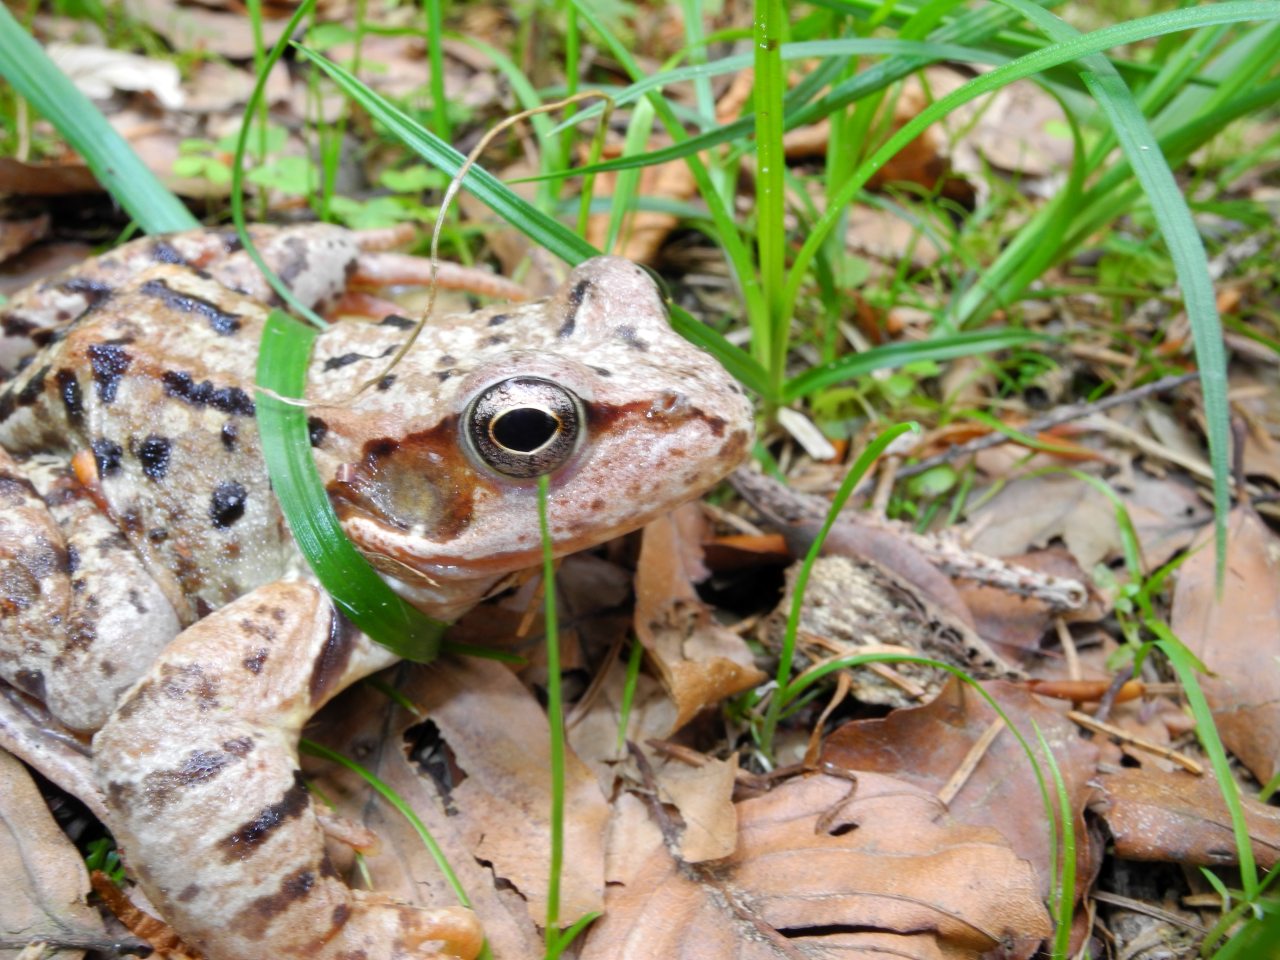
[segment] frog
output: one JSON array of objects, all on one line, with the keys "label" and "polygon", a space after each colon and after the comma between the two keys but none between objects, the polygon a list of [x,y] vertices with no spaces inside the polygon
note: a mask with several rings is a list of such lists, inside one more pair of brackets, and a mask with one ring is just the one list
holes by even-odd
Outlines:
[{"label": "frog", "polygon": [[[309,718],[343,689],[398,660],[342,615],[299,555],[267,476],[257,424],[254,370],[273,294],[225,230],[139,239],[13,298],[1,318],[12,354],[23,340],[36,347],[0,388],[0,675],[90,745],[106,823],[142,891],[184,941],[212,960],[257,957],[363,960],[474,956],[482,940],[475,916],[461,907],[423,908],[346,885],[326,853],[321,819],[298,766],[298,739]],[[654,278],[629,260],[601,256],[578,265],[550,298],[433,318],[397,364],[389,366],[416,324],[400,314],[334,323],[318,334],[309,360],[305,399],[312,458],[345,534],[395,592],[432,618],[451,621],[541,562],[537,485],[546,476],[549,541],[559,557],[637,528],[713,486],[745,458],[752,440],[752,408],[743,389],[712,356],[674,333]],[[334,226],[258,228],[254,237],[285,282],[309,304],[338,299],[361,254],[358,238]]]}]

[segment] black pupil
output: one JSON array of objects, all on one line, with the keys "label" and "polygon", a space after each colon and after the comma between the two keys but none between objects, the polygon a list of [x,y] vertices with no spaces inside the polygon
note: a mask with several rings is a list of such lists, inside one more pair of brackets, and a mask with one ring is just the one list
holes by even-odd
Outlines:
[{"label": "black pupil", "polygon": [[498,444],[509,450],[526,453],[530,453],[539,449],[555,436],[559,428],[559,421],[541,408],[523,407],[507,411],[494,420],[491,426],[491,435]]}]

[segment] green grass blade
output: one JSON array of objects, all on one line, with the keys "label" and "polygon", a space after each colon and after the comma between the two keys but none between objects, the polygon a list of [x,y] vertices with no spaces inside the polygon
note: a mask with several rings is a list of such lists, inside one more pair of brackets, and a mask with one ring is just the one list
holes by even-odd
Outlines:
[{"label": "green grass blade", "polygon": [[[1111,127],[1143,187],[1177,273],[1186,310],[1192,330],[1204,403],[1215,508],[1215,541],[1219,587],[1226,573],[1227,517],[1230,506],[1229,468],[1230,438],[1225,348],[1204,246],[1182,192],[1140,109],[1115,68],[1100,54],[1083,57],[1082,78],[1111,123]],[[1057,43],[1079,42],[1079,31],[1026,0],[1000,0],[1018,9]],[[1270,4],[1272,17],[1280,17],[1280,4]],[[1206,8],[1207,12],[1221,12],[1229,3]],[[1245,11],[1264,4],[1244,4]]]},{"label": "green grass blade", "polygon": [[1274,0],[1230,0],[1209,6],[1188,8],[1134,20],[1060,42],[1007,64],[974,79],[929,106],[901,128],[860,167],[837,195],[830,199],[827,211],[814,225],[792,264],[787,301],[790,306],[794,304],[811,262],[842,215],[843,208],[854,200],[872,174],[928,126],[977,97],[1060,64],[1069,63],[1114,47],[1184,30],[1219,24],[1280,18],[1280,4]]},{"label": "green grass blade", "polygon": [[199,222],[156,177],[112,127],[88,98],[54,65],[37,42],[22,28],[4,4],[0,4],[0,74],[79,152],[98,181],[146,233],[162,233],[198,228]]},{"label": "green grass blade", "polygon": [[779,51],[787,24],[785,5],[779,0],[755,0],[755,80],[753,94],[756,124],[756,243],[761,287],[768,314],[767,321],[752,337],[753,354],[763,363],[769,376],[769,398],[778,397],[784,377],[790,319],[784,305],[786,259],[785,178],[786,161],[783,144],[784,119],[783,103],[786,81]]},{"label": "green grass blade", "polygon": [[889,344],[873,348],[862,353],[846,355],[833,362],[814,367],[788,381],[783,388],[784,402],[790,403],[823,388],[878,370],[899,367],[908,363],[927,360],[940,361],[1000,350],[1047,339],[1046,335],[1032,331],[1010,328],[995,328],[954,334],[922,341]]},{"label": "green grass blade", "polygon": [[760,741],[763,754],[771,757],[774,734],[782,713],[794,698],[790,692],[794,684],[790,675],[793,662],[799,622],[805,591],[811,570],[834,523],[857,484],[887,447],[906,432],[919,432],[920,426],[912,421],[890,427],[877,436],[860,454],[845,476],[829,508],[824,522],[801,565],[792,588],[792,603],[780,652],[776,676],[776,687],[770,700],[762,726]]},{"label": "green grass blade", "polygon": [[[286,403],[260,389],[255,403],[264,456],[281,506],[299,548],[340,611],[368,636],[405,658],[427,663],[437,655],[445,625],[428,617],[395,594],[345,536],[314,465],[304,407]],[[257,384],[283,397],[296,398],[304,393],[310,350],[318,332],[275,309],[264,330],[258,359]]]}]

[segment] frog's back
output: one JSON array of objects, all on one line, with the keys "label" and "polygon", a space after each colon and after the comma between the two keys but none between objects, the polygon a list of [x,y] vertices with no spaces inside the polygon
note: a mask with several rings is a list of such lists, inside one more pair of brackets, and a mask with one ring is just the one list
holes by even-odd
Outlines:
[{"label": "frog's back", "polygon": [[186,622],[279,575],[283,560],[283,535],[278,511],[261,464],[252,390],[256,351],[265,314],[262,306],[182,267],[158,265],[103,297],[0,391],[0,445],[15,455],[52,452],[93,457],[79,462],[78,475],[96,489],[102,505],[164,584]]}]

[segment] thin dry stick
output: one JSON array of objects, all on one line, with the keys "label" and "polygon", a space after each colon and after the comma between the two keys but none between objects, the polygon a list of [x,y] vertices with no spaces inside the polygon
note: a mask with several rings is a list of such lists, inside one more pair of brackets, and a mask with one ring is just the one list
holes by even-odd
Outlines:
[{"label": "thin dry stick", "polygon": [[1062,617],[1058,616],[1054,620],[1055,630],[1062,648],[1070,680],[1076,681],[1081,679],[1081,668],[1077,649],[1069,628]]},{"label": "thin dry stick", "polygon": [[937,794],[942,803],[949,806],[972,774],[1006,724],[1002,717],[996,717],[974,744],[952,776]]},{"label": "thin dry stick", "polygon": [[1068,718],[1088,730],[1111,737],[1128,744],[1134,748],[1172,761],[1195,775],[1200,776],[1204,775],[1204,769],[1199,763],[1171,748],[1162,746],[1136,736],[1112,724],[1100,721],[1089,715],[1072,709],[1067,714]]},{"label": "thin dry stick", "polygon": [[[1029,421],[1017,429],[1023,434],[1032,434],[1153,395],[1169,391],[1197,379],[1198,373],[1167,376],[1134,389],[1092,402],[1083,402],[1059,407],[1045,415]],[[944,452],[898,470],[897,475],[901,479],[917,475],[935,467],[1008,442],[1012,439],[1002,433],[995,432],[966,443],[951,447]]]}]

